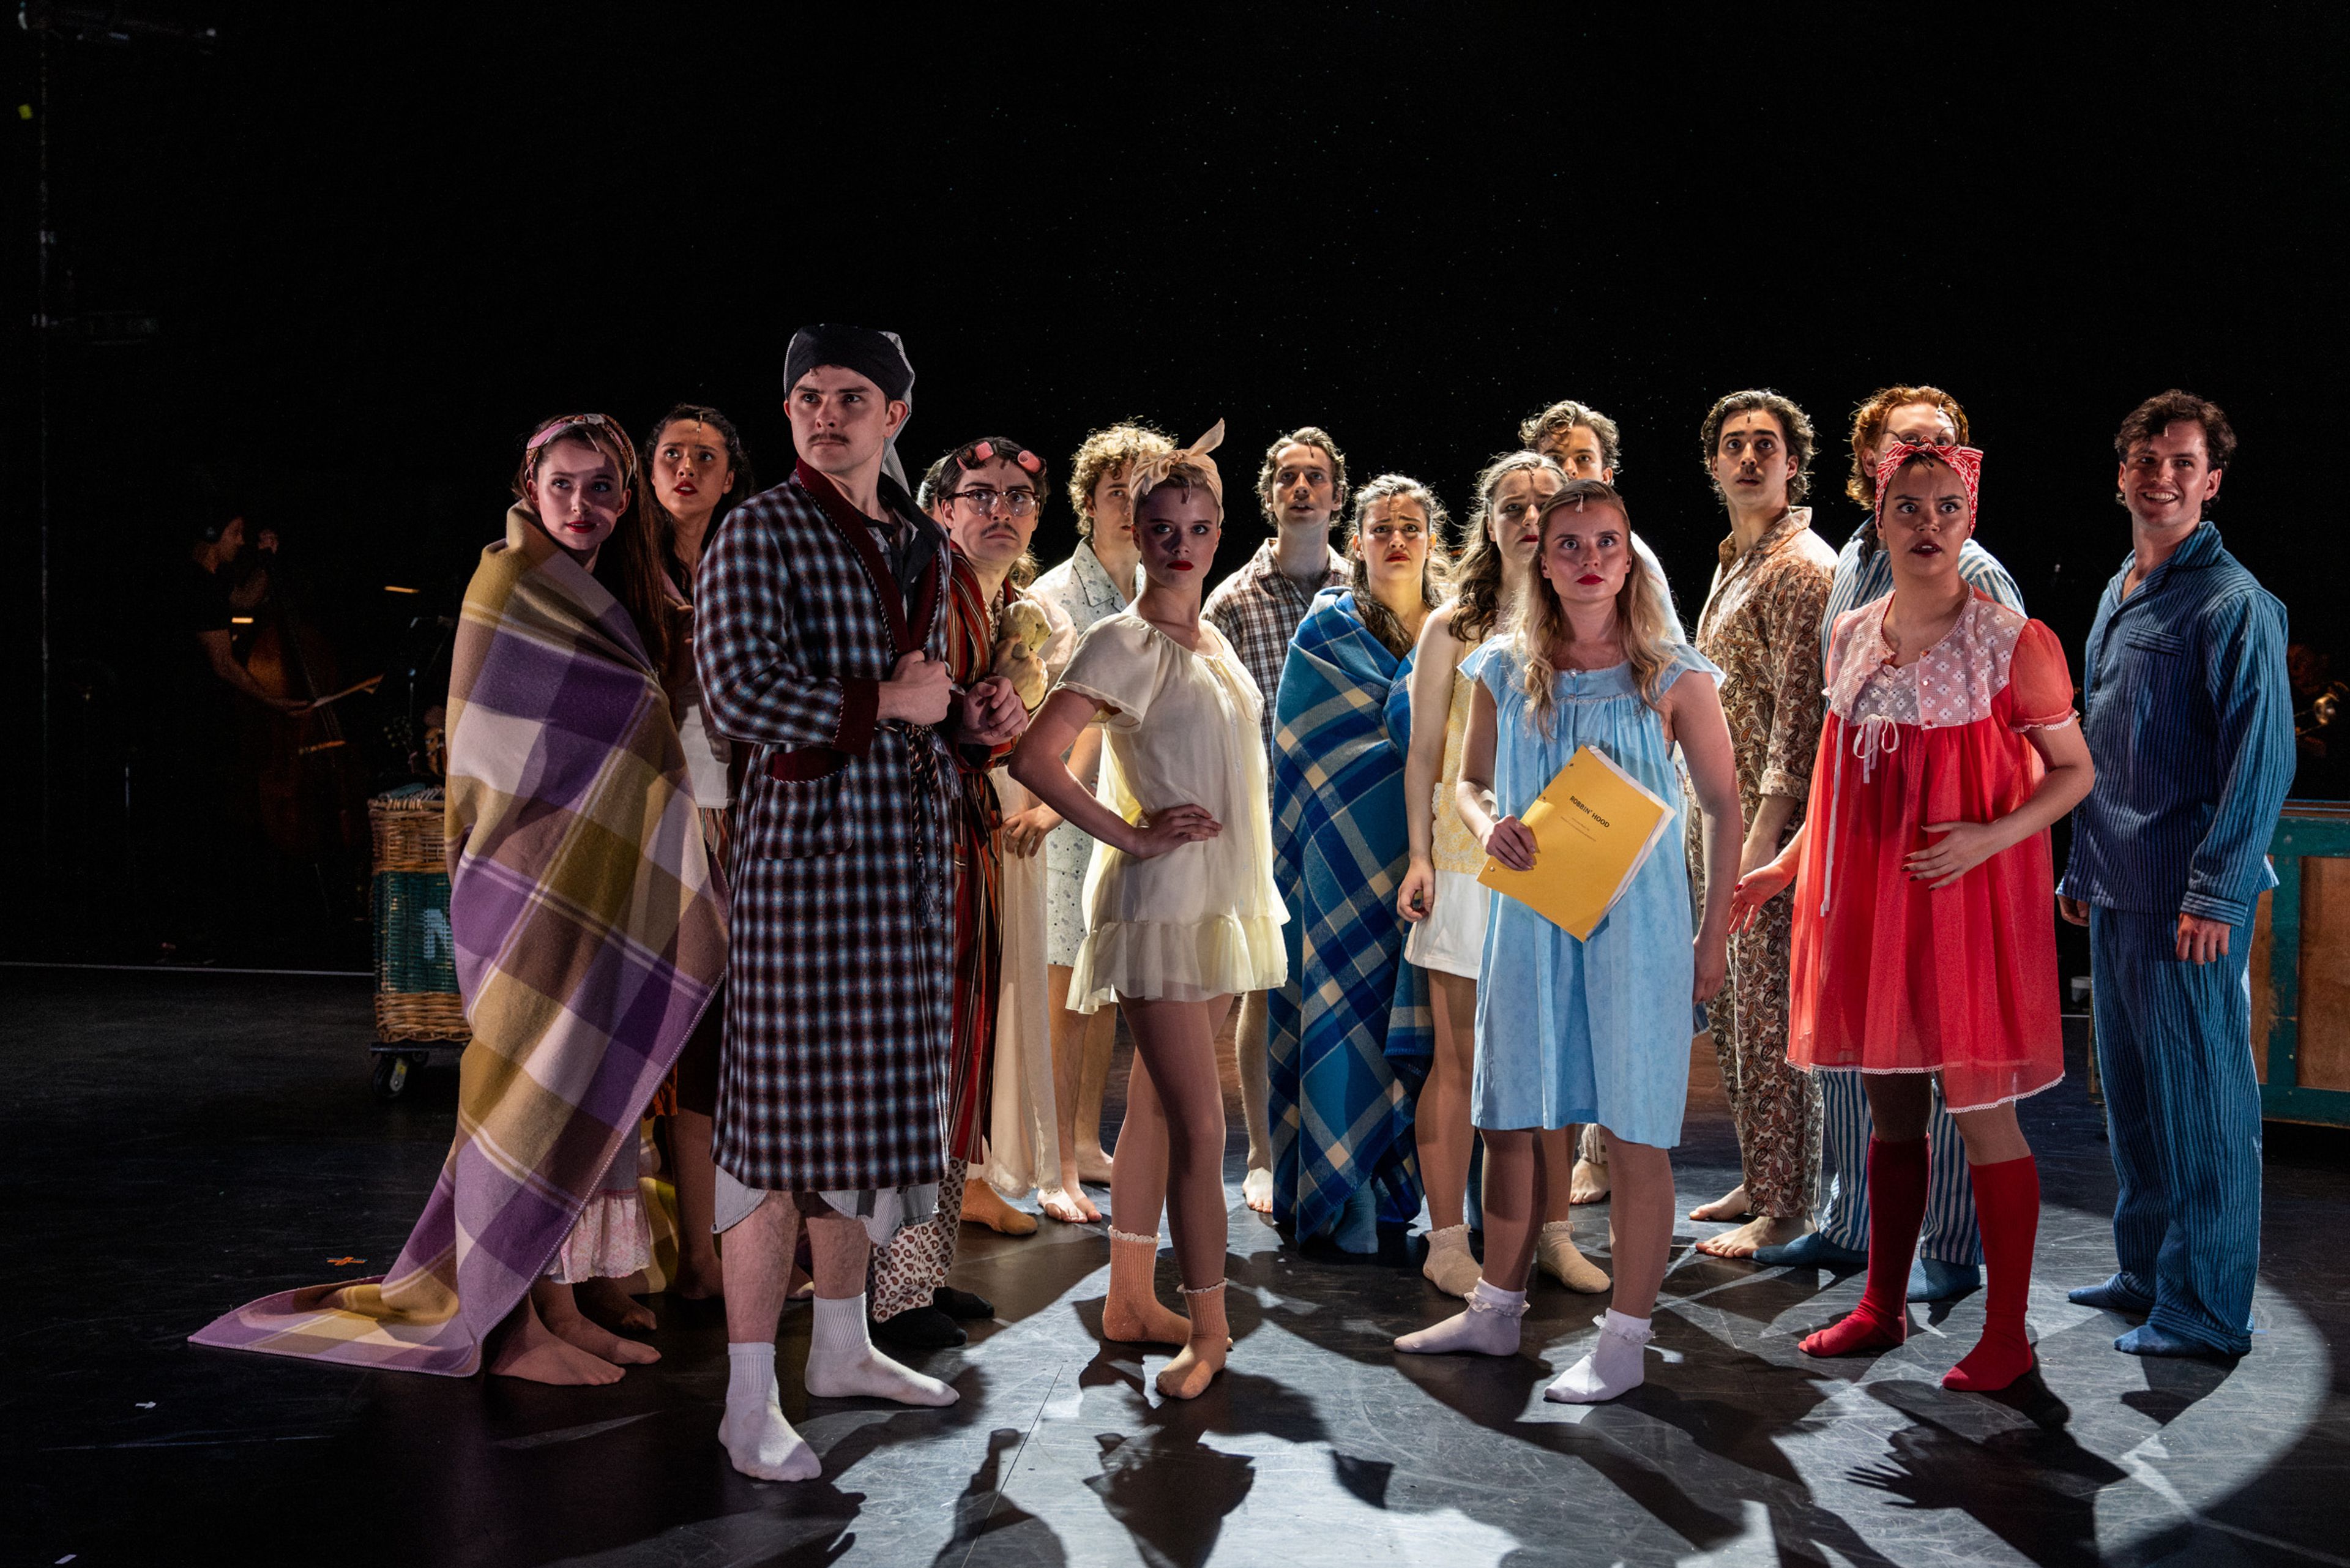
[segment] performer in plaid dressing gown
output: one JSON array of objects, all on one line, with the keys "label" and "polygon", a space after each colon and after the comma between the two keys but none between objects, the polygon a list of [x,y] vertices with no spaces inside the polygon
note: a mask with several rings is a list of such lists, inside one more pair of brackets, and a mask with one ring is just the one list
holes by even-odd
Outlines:
[{"label": "performer in plaid dressing gown", "polygon": [[884,471],[888,447],[909,414],[913,372],[894,336],[824,325],[794,337],[784,379],[799,462],[789,480],[731,514],[701,571],[696,657],[711,715],[723,732],[754,748],[738,826],[742,920],[734,934],[714,1156],[722,1172],[719,1223],[735,1222],[726,1256],[730,1383],[720,1438],[736,1469],[761,1480],[812,1480],[821,1463],[782,1415],[774,1374],[775,1336],[800,1215],[808,1217],[817,1293],[805,1386],[818,1397],[871,1396],[931,1407],[954,1403],[955,1391],[880,1355],[869,1344],[864,1288],[870,1241],[930,1212],[944,1167],[944,1081],[950,1054],[950,826],[957,742],[993,746],[1025,724],[1009,683],[988,680],[958,696],[945,665],[948,540]]}]

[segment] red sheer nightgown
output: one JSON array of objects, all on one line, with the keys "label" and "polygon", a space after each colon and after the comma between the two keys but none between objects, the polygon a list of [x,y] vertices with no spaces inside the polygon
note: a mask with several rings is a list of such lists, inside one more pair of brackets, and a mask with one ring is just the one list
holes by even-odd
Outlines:
[{"label": "red sheer nightgown", "polygon": [[2024,732],[2072,723],[2072,680],[2058,639],[2045,626],[1977,593],[1947,635],[1909,667],[1895,668],[1881,632],[1891,595],[1839,617],[1830,639],[1826,716],[1809,801],[1806,840],[1797,875],[1789,1060],[1800,1067],[1880,1073],[1939,1072],[1950,1110],[1981,1109],[2036,1093],[2063,1078],[2051,847],[2045,831],[1997,854],[1939,891],[1908,877],[1903,857],[1930,843],[1924,824],[1991,821],[2023,804],[2045,772]]}]

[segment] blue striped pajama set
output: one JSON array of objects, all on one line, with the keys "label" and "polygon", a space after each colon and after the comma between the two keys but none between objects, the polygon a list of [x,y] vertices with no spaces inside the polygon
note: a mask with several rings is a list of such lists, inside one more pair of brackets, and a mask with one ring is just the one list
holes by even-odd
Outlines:
[{"label": "blue striped pajama set", "polygon": [[[1862,1073],[1826,1072],[1815,1074],[1823,1103],[1822,1160],[1815,1228],[1831,1243],[1850,1251],[1866,1252],[1869,1241],[1866,1164],[1873,1127]],[[1921,1255],[1953,1264],[1981,1266],[1980,1235],[1964,1147],[1936,1080],[1927,1131],[1930,1162],[1928,1203],[1918,1248]],[[1870,525],[1864,521],[1841,549],[1820,629],[1824,659],[1836,618],[1884,597],[1893,587],[1889,558],[1882,547],[1861,553]],[[1970,539],[1961,548],[1958,567],[1963,581],[2010,608],[2024,610],[2023,598],[2009,573],[1990,553]]]},{"label": "blue striped pajama set", "polygon": [[[2097,772],[2094,790],[2075,811],[2071,859],[2060,893],[2089,903],[2096,1044],[2118,1189],[2114,1228],[2120,1290],[2150,1300],[2147,1323],[2164,1334],[2225,1354],[2243,1354],[2260,1249],[2262,1111],[2251,1044],[2248,964],[2256,898],[2276,882],[2265,855],[2293,774],[2295,756],[2283,608],[2227,551],[2207,520],[2126,598],[2122,588],[2134,556],[2106,588],[2084,657],[2084,731]],[[2179,915],[2225,921],[2231,928],[2227,957],[2201,966],[2174,957]]]}]

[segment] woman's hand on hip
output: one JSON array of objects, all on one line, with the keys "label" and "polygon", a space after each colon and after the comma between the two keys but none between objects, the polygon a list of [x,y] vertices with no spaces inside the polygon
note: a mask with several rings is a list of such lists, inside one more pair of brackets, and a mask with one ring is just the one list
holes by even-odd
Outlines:
[{"label": "woman's hand on hip", "polygon": [[1143,823],[1136,826],[1133,842],[1124,846],[1127,853],[1138,858],[1154,858],[1181,846],[1211,838],[1221,833],[1221,826],[1204,807],[1186,803],[1153,814]]}]

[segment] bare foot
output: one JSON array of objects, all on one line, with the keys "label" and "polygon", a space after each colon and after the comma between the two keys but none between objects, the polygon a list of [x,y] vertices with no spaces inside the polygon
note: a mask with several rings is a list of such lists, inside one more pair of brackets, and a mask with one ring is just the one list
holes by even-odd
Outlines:
[{"label": "bare foot", "polygon": [[1715,1222],[1735,1221],[1742,1219],[1749,1213],[1749,1202],[1745,1186],[1742,1183],[1723,1198],[1713,1202],[1701,1205],[1690,1211],[1690,1219]]},{"label": "bare foot", "polygon": [[1113,1159],[1097,1143],[1089,1147],[1080,1147],[1076,1162],[1078,1175],[1083,1182],[1106,1186],[1111,1182],[1113,1172]]},{"label": "bare foot", "polygon": [[653,1346],[621,1337],[579,1314],[572,1288],[541,1283],[534,1287],[533,1299],[546,1327],[555,1336],[588,1354],[618,1366],[651,1364],[660,1360],[660,1354]]},{"label": "bare foot", "polygon": [[1570,1201],[1576,1206],[1594,1203],[1608,1198],[1611,1189],[1606,1167],[1590,1161],[1578,1159],[1573,1170]]},{"label": "bare foot", "polygon": [[981,1224],[1002,1234],[1019,1236],[1034,1233],[1038,1228],[1036,1218],[1010,1204],[984,1179],[975,1178],[965,1184],[961,1217],[962,1221]]},{"label": "bare foot", "polygon": [[629,1293],[620,1281],[598,1277],[575,1286],[575,1298],[579,1310],[598,1324],[614,1330],[649,1332],[657,1326],[652,1312]]},{"label": "bare foot", "polygon": [[557,1386],[601,1386],[619,1382],[625,1369],[556,1336],[540,1319],[527,1297],[508,1319],[503,1342],[487,1369],[493,1375]]},{"label": "bare foot", "polygon": [[1072,1183],[1066,1188],[1046,1188],[1040,1190],[1040,1207],[1047,1217],[1065,1223],[1084,1223],[1099,1220],[1099,1210],[1083,1193],[1081,1189]]},{"label": "bare foot", "polygon": [[1136,1302],[1127,1302],[1115,1295],[1106,1299],[1103,1311],[1103,1337],[1112,1342],[1186,1345],[1191,1340],[1191,1322],[1150,1296]]},{"label": "bare foot", "polygon": [[1274,1204],[1274,1181],[1272,1170],[1262,1167],[1252,1167],[1245,1174],[1243,1189],[1244,1201],[1250,1210],[1262,1214],[1271,1214]]},{"label": "bare foot", "polygon": [[1750,1258],[1759,1247],[1783,1245],[1803,1233],[1806,1222],[1800,1217],[1758,1216],[1735,1229],[1695,1242],[1696,1250],[1708,1255],[1731,1259]]}]

